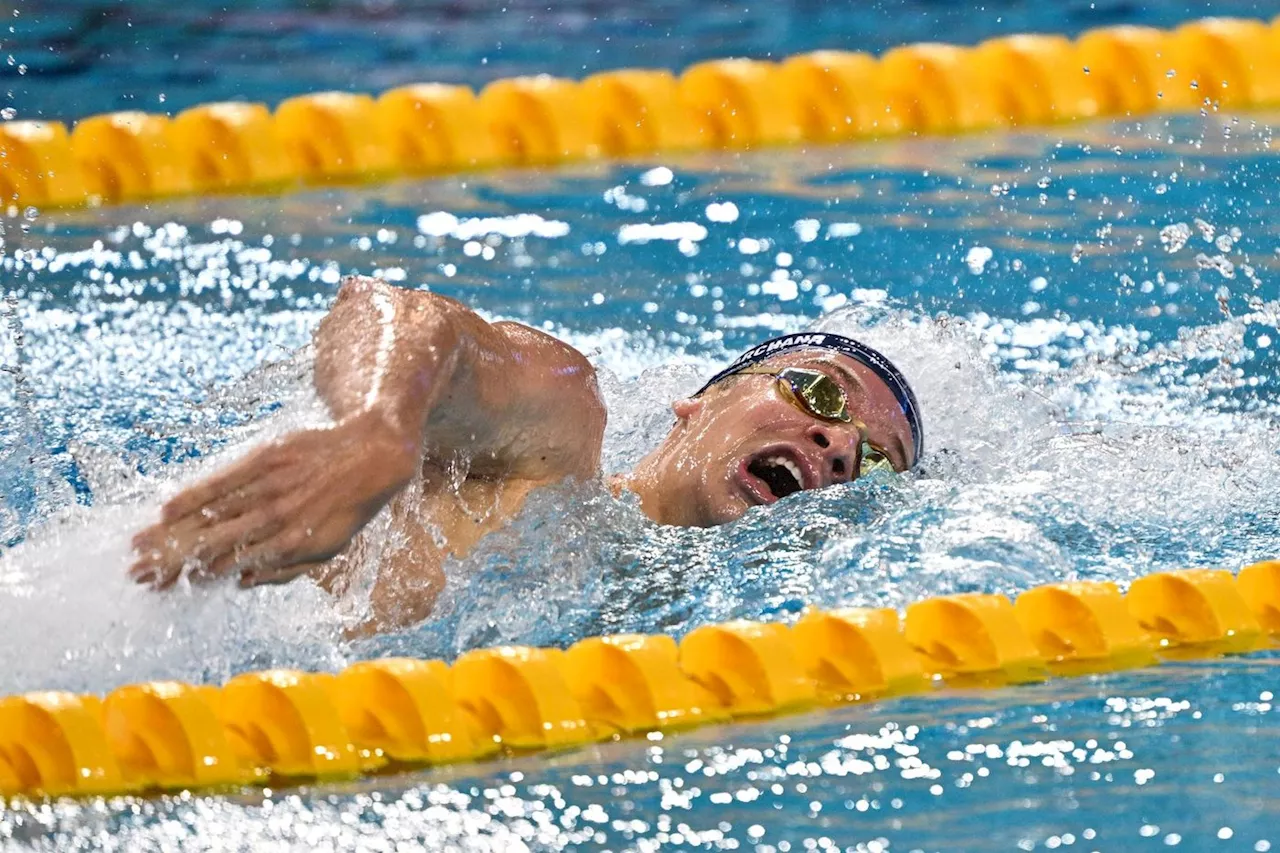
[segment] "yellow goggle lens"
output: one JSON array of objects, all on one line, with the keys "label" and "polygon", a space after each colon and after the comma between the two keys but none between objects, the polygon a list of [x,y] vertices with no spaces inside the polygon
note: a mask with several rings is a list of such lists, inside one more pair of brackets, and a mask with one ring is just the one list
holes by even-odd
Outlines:
[{"label": "yellow goggle lens", "polygon": [[778,384],[808,413],[818,418],[831,421],[850,422],[847,397],[843,389],[832,379],[824,373],[800,368],[785,368],[777,374]]}]

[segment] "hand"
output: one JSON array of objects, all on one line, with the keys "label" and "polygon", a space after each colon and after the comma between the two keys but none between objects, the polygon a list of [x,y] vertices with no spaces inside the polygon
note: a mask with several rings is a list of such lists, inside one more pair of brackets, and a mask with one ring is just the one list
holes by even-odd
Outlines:
[{"label": "hand", "polygon": [[240,586],[286,582],[340,552],[353,537],[412,476],[421,464],[421,448],[416,436],[409,440],[373,413],[364,413],[330,427],[295,432],[261,447],[220,473],[179,493],[162,508],[161,522],[138,533],[132,540],[137,559],[129,571],[135,581],[162,589],[172,586],[186,569],[193,579],[208,579],[238,572]]}]

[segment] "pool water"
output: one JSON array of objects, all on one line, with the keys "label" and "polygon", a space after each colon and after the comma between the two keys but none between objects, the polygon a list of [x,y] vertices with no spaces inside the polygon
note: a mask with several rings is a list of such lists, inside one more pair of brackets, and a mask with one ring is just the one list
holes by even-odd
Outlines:
[{"label": "pool water", "polygon": [[[1097,122],[1045,130],[737,154],[702,154],[296,192],[279,198],[223,198],[26,215],[4,221],[0,396],[0,625],[0,695],[42,687],[95,691],[153,677],[218,682],[241,670],[281,666],[329,669],[389,652],[430,658],[503,642],[562,646],[587,635],[624,631],[682,633],[713,620],[792,618],[805,603],[900,606],[928,595],[975,590],[1009,593],[1063,579],[1116,579],[1193,565],[1236,567],[1280,554],[1277,232],[1274,114],[1223,115]],[[943,693],[369,781],[240,794],[22,805],[0,813],[0,844],[49,848],[394,849],[397,843],[467,849],[890,849],[1267,849],[1280,842],[1276,656],[1263,654],[997,691]],[[795,496],[715,531],[657,528],[595,483],[567,483],[534,496],[516,523],[455,565],[437,615],[411,630],[350,644],[340,635],[365,612],[360,591],[337,601],[305,583],[246,592],[220,586],[155,595],[125,582],[128,537],[182,484],[280,430],[324,419],[310,388],[306,344],[343,274],[359,272],[450,294],[486,313],[543,326],[582,348],[598,367],[610,412],[604,468],[621,471],[655,443],[671,422],[662,402],[688,392],[735,352],[775,332],[818,326],[859,335],[901,363],[923,403],[929,454],[920,473]],[[823,46],[877,47],[948,29],[969,42],[1008,29],[1066,30],[1135,18],[1133,8],[883,6],[860,18],[793,2],[754,12],[726,5],[677,14],[674,3],[606,10],[565,5],[550,18],[515,5],[445,16],[441,6],[232,9],[182,39],[201,59],[166,60],[154,38],[119,39],[120,52],[145,58],[134,86],[170,73],[169,107],[245,93],[272,62],[249,49],[259,15],[287,17],[298,38],[280,38],[274,85],[312,91],[342,78],[373,89],[413,78],[368,80],[368,72],[484,81],[473,57],[494,52],[494,20],[524,37],[501,72],[597,70],[585,43],[653,21],[608,58],[678,66],[707,55],[758,50],[772,29],[783,53]],[[125,106],[93,99],[115,82],[105,58],[61,71],[30,61],[12,95],[21,115]],[[444,55],[409,53],[400,65],[360,48],[427,16],[452,35]],[[15,19],[19,60],[60,37],[93,54],[60,26],[99,13],[66,4]],[[1165,25],[1202,10],[1167,3],[1141,20]],[[171,39],[184,7],[145,24]]]}]

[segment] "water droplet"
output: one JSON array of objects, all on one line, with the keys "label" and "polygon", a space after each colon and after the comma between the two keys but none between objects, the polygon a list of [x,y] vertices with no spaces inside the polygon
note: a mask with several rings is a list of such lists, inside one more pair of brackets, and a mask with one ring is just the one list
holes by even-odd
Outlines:
[{"label": "water droplet", "polygon": [[30,221],[34,221],[38,218],[39,214],[38,208],[34,206],[29,206],[24,209],[23,214],[24,219]]},{"label": "water droplet", "polygon": [[1179,251],[1191,237],[1192,232],[1190,227],[1185,223],[1175,223],[1163,227],[1159,233],[1160,240],[1167,252],[1172,253]]},{"label": "water droplet", "polygon": [[7,107],[0,109],[0,118],[6,121],[14,119],[17,114],[17,110],[13,107]]},{"label": "water droplet", "polygon": [[983,273],[986,265],[993,257],[993,252],[989,247],[981,246],[975,246],[970,249],[965,258],[965,262],[971,273],[975,275],[979,275]]},{"label": "water droplet", "polygon": [[1224,279],[1233,279],[1235,276],[1235,269],[1234,264],[1222,255],[1215,255],[1211,257],[1201,253],[1196,255],[1195,262],[1198,268],[1204,270],[1215,269]]}]

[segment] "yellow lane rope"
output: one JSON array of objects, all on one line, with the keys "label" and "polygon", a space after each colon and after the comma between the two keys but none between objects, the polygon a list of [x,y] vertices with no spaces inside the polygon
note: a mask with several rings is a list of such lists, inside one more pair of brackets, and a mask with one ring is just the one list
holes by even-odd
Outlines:
[{"label": "yellow lane rope", "polygon": [[794,625],[740,621],[697,627],[678,643],[668,635],[628,635],[588,638],[566,649],[506,647],[469,651],[453,662],[392,658],[357,662],[336,674],[278,670],[244,673],[220,687],[157,682],[124,686],[104,696],[39,691],[0,699],[0,796],[79,796],[236,787],[293,781],[348,778],[385,771],[482,759],[499,754],[555,749],[652,732],[928,691],[938,687],[994,687],[1043,681],[1047,678],[1147,667],[1168,659],[1211,657],[1277,647],[1280,636],[1280,560],[1249,565],[1236,575],[1218,568],[1152,574],[1134,581],[1124,596],[1112,582],[1075,582],[1034,587],[1012,601],[1000,594],[960,594],[927,599],[907,607],[904,620],[892,609],[807,610]]},{"label": "yellow lane rope", "polygon": [[1074,41],[1053,34],[999,37],[973,47],[928,43],[896,47],[877,58],[862,52],[820,51],[773,62],[737,58],[702,62],[676,76],[667,70],[630,69],[597,74],[580,81],[542,75],[494,81],[477,94],[465,86],[425,83],[396,88],[379,96],[330,91],[290,98],[271,111],[261,103],[231,102],[197,105],[172,117],[133,111],[92,116],[67,127],[60,122],[12,121],[0,124],[0,205],[66,207],[220,192],[274,192],[307,185],[679,151],[843,142],[904,134],[947,133],[1169,111],[1236,109],[1280,104],[1280,21],[1209,17],[1168,30],[1122,25],[1091,30]]}]

